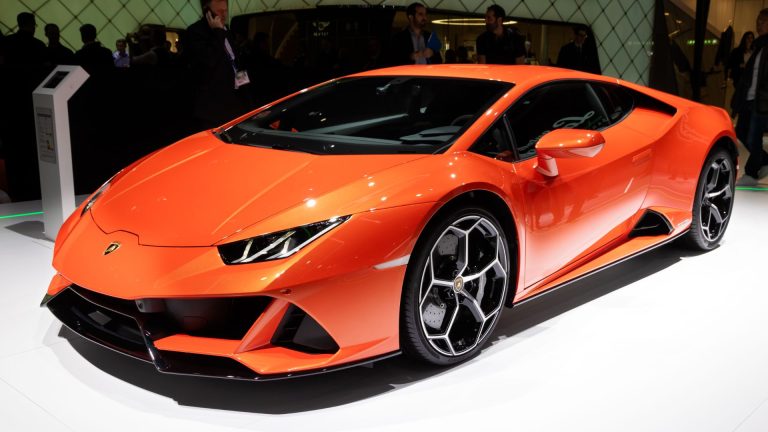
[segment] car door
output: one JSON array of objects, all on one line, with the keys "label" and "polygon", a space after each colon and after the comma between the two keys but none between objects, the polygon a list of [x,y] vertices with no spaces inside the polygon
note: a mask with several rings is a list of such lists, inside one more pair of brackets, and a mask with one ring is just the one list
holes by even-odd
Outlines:
[{"label": "car door", "polygon": [[[523,291],[564,268],[573,265],[630,230],[630,218],[638,212],[647,191],[650,175],[650,141],[637,131],[621,128],[621,121],[632,107],[607,105],[611,98],[600,94],[611,89],[599,83],[591,84],[581,81],[567,81],[544,85],[529,92],[516,101],[506,113],[518,159],[514,164],[515,179],[508,187],[517,188],[516,195],[523,197],[527,217],[525,221],[525,266],[523,270]],[[559,173],[556,177],[547,177],[536,171],[536,145],[539,139],[549,131],[561,128],[574,128],[600,131],[606,141],[603,149],[596,156],[568,159],[556,159]]]}]

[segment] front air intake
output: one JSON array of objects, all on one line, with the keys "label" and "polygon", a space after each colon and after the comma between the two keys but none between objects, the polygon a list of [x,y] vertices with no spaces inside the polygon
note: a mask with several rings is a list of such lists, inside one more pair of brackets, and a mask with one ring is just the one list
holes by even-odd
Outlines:
[{"label": "front air intake", "polygon": [[175,326],[178,332],[187,334],[192,336],[236,340],[242,339],[270,302],[270,297],[255,296],[254,297],[218,298],[190,299],[164,299],[164,313]]},{"label": "front air intake", "polygon": [[280,346],[294,350],[312,354],[327,353],[334,353],[340,349],[338,345],[328,333],[324,330],[320,324],[300,308],[292,304],[286,312],[272,340],[273,345]]}]

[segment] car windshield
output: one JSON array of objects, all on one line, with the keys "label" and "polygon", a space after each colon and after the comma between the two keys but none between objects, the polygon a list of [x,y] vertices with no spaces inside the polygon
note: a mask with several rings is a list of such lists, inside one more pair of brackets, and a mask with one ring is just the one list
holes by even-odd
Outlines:
[{"label": "car windshield", "polygon": [[262,111],[252,117],[217,134],[220,139],[230,143],[312,153],[322,155],[353,154],[392,154],[407,153],[428,154],[444,151],[489,107],[503,94],[511,88],[513,84],[490,80],[400,76],[377,76],[340,79],[297,95]]}]

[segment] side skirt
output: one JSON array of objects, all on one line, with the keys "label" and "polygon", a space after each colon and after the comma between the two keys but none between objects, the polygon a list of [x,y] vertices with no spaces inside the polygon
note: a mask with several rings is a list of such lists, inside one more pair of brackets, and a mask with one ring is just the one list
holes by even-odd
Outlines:
[{"label": "side skirt", "polygon": [[[645,253],[670,243],[687,233],[687,229],[675,235],[658,242],[604,265],[565,281],[551,286],[530,296],[513,303],[513,306],[521,305],[576,282],[619,264],[634,258]],[[571,273],[580,271],[577,267]],[[587,267],[590,263],[585,264]]]}]

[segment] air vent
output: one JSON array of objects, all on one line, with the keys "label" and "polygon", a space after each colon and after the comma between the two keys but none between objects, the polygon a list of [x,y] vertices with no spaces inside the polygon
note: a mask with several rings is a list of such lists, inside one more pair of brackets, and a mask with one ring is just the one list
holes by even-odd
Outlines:
[{"label": "air vent", "polygon": [[272,340],[273,345],[280,346],[302,352],[315,354],[320,353],[335,353],[339,348],[337,344],[329,334],[314,319],[301,309],[292,304],[286,312]]},{"label": "air vent", "polygon": [[640,219],[629,235],[630,238],[645,236],[650,236],[669,235],[673,229],[671,224],[665,216],[653,210],[647,210]]}]

